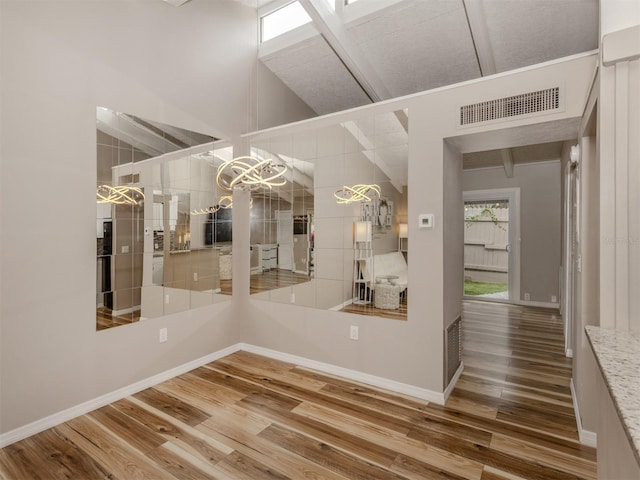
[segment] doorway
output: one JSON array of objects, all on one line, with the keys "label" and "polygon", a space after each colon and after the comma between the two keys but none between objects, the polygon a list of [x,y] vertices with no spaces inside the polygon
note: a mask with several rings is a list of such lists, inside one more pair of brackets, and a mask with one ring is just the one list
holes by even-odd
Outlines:
[{"label": "doorway", "polygon": [[520,267],[519,256],[519,188],[468,191],[463,193],[464,205],[464,298],[489,301],[515,303],[519,298],[519,271]]},{"label": "doorway", "polygon": [[277,226],[278,260],[278,268],[281,270],[293,270],[293,231],[294,227],[292,211],[290,210],[279,210],[276,212]]}]

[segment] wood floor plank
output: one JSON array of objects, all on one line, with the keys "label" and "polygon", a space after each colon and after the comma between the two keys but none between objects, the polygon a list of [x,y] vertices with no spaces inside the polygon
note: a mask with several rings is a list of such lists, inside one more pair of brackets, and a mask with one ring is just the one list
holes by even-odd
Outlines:
[{"label": "wood floor plank", "polygon": [[89,413],[88,416],[109,430],[135,448],[143,453],[156,449],[166,441],[163,437],[151,429],[138,422],[131,421],[131,418],[121,412],[110,405],[108,405],[99,409]]},{"label": "wood floor plank", "polygon": [[212,464],[217,463],[233,450],[202,434],[193,428],[181,423],[173,417],[157,410],[147,404],[138,401],[131,397],[115,402],[112,406],[130,417],[134,421],[139,422],[163,436],[165,440],[173,442]]},{"label": "wood floor plank", "polygon": [[465,480],[470,477],[459,476],[440,469],[430,464],[422,462],[410,457],[400,454],[396,459],[394,463],[390,468],[391,471],[397,473],[403,477],[408,479],[417,480],[429,479],[438,480]]},{"label": "wood floor plank", "polygon": [[152,460],[178,480],[217,480],[220,476],[213,475],[185,460],[184,458],[165,446],[160,445],[156,448],[145,453],[146,457]]},{"label": "wood floor plank", "polygon": [[[361,420],[353,418],[339,412],[303,402],[294,412],[343,430],[348,433],[385,447],[396,452],[401,452],[407,457],[415,461],[414,465],[428,464],[436,471],[445,473],[457,477],[473,480],[479,478],[482,470],[482,464],[459,457],[446,451],[409,438],[392,430],[388,430]],[[395,458],[394,462],[395,468],[399,468]],[[452,424],[451,428],[458,427]]]},{"label": "wood floor plank", "polygon": [[492,466],[499,466],[507,472],[511,472],[532,480],[576,480],[581,478],[568,472],[541,465],[539,462],[527,461],[516,455],[506,454],[497,450],[457,439],[448,435],[432,432],[425,432],[419,429],[413,429],[408,436],[440,448],[445,448],[449,451],[468,459],[477,461]]},{"label": "wood floor plank", "polygon": [[491,448],[502,452],[555,468],[559,468],[572,473],[582,478],[592,479],[596,478],[596,462],[586,462],[567,454],[535,445],[499,434],[495,434],[492,439],[491,444]]},{"label": "wood floor plank", "polygon": [[272,359],[265,360],[265,358],[248,352],[240,351],[219,360],[218,364],[222,363],[237,366],[244,369],[249,372],[260,375],[265,375],[280,381],[293,383],[308,390],[317,391],[324,387],[326,383],[301,374],[296,370],[294,365]]},{"label": "wood floor plank", "polygon": [[157,409],[165,412],[186,424],[190,426],[195,426],[210,417],[201,410],[173,396],[160,391],[154,388],[148,388],[132,396],[152,406]]},{"label": "wood floor plank", "polygon": [[297,431],[331,445],[350,451],[355,455],[379,465],[389,466],[395,458],[395,452],[367,440],[361,439],[344,431],[344,429],[338,429],[312,419],[296,414],[292,411],[288,412],[272,408],[268,405],[263,403],[259,396],[252,396],[244,399],[237,404],[256,412],[261,412],[276,422],[286,425],[288,429]]},{"label": "wood floor plank", "polygon": [[225,471],[233,478],[242,478],[260,480],[289,480],[290,478],[275,470],[259,462],[254,459],[239,452],[233,452],[218,466]]},{"label": "wood floor plank", "polygon": [[303,375],[323,382],[327,385],[337,387],[345,391],[352,391],[368,397],[383,399],[390,403],[395,403],[401,405],[406,408],[409,408],[420,411],[424,407],[427,402],[419,400],[413,397],[394,392],[390,392],[385,390],[353,381],[348,380],[327,374],[318,372],[304,367],[297,366],[294,370],[301,373]]},{"label": "wood floor plank", "polygon": [[366,462],[355,456],[347,454],[328,444],[278,425],[274,425],[261,432],[259,436],[279,445],[330,470],[341,474],[349,478],[358,479],[399,480],[404,478],[376,465]]},{"label": "wood floor plank", "polygon": [[129,447],[119,439],[108,433],[87,417],[79,417],[56,427],[62,434],[89,454],[105,469],[111,472],[120,479],[145,480],[165,479],[174,480],[174,477],[137,451]]},{"label": "wood floor plank", "polygon": [[344,480],[345,477],[340,476],[286,450],[256,435],[264,429],[255,430],[256,421],[246,422],[246,411],[236,405],[228,405],[220,408],[221,412],[198,426],[198,430],[215,438],[237,451],[263,465],[278,471],[292,479],[300,478],[323,479],[337,479]]},{"label": "wood floor plank", "polygon": [[26,440],[19,441],[0,450],[0,478],[7,480],[22,478],[27,478],[37,480],[44,480],[53,478],[46,469],[41,469],[41,462],[37,457],[34,450]]},{"label": "wood floor plank", "polygon": [[257,392],[244,398],[241,402],[246,402],[251,396],[265,402],[267,398],[276,394],[283,398],[287,398],[290,403],[294,399],[298,402],[306,401],[326,405],[354,416],[368,419],[385,427],[395,429],[406,433],[411,427],[413,421],[419,418],[419,412],[407,410],[406,415],[413,415],[411,419],[407,419],[360,405],[354,405],[349,402],[345,402],[325,394],[321,391],[309,391],[292,384],[285,383],[263,376],[251,374],[251,373],[230,365],[220,364],[215,367],[220,373],[224,373],[237,379],[244,378],[263,389],[262,392],[268,392],[266,396],[259,397]]}]

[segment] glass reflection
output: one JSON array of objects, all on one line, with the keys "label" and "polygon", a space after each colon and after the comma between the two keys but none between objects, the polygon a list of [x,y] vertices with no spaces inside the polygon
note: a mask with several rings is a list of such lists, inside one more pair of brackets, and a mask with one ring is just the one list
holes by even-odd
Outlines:
[{"label": "glass reflection", "polygon": [[[284,285],[273,282],[257,293],[260,297],[274,302],[293,303],[318,308],[399,319],[407,319],[408,287],[407,262],[408,238],[404,237],[400,245],[400,224],[407,224],[408,131],[408,112],[401,110],[376,115],[357,117],[337,124],[269,138],[253,138],[253,147],[276,155],[294,165],[292,191],[285,194],[271,192],[264,197],[271,210],[252,213],[252,228],[273,232],[278,220],[276,212],[291,210],[293,217],[293,259],[291,271],[308,275],[308,281],[300,284]],[[373,197],[350,203],[337,203],[335,196],[336,192],[356,185],[376,185],[380,192]],[[289,251],[280,246],[280,239],[273,233],[269,238],[261,237],[258,242],[272,243],[278,250],[278,265],[284,264],[279,257]],[[365,226],[365,239],[358,236],[358,225]],[[252,230],[252,242],[260,236]],[[273,222],[270,230],[263,223]]]},{"label": "glass reflection", "polygon": [[285,174],[287,181],[285,185],[252,193],[251,224],[251,277],[250,282],[251,294],[269,296],[267,292],[279,290],[281,295],[290,297],[290,287],[310,281],[313,271],[311,267],[313,228],[313,164],[294,159],[292,140],[288,138],[272,139],[265,144],[255,145],[252,149],[252,155],[267,159],[271,159],[287,166]]},{"label": "glass reflection", "polygon": [[[225,239],[212,234],[223,221],[207,214],[219,204],[220,195],[215,186],[216,166],[232,154],[231,149],[207,136],[131,116],[99,107],[97,111],[97,291],[96,298],[98,330],[181,311],[217,302],[231,292],[230,266],[228,275],[224,267],[230,262],[223,257],[231,252],[231,238]],[[99,194],[105,192],[123,192],[120,196]]]}]

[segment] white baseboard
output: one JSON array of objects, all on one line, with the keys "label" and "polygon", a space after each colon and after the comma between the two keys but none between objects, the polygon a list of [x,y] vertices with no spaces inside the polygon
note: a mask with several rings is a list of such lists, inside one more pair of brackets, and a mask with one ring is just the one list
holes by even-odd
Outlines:
[{"label": "white baseboard", "polygon": [[572,377],[570,384],[570,388],[576,420],[580,443],[587,446],[595,448],[597,447],[597,436],[595,432],[589,431],[583,429],[574,384]]},{"label": "white baseboard", "polygon": [[538,307],[549,308],[559,309],[560,305],[559,303],[545,302],[533,301],[529,301],[519,300],[518,303],[519,305],[526,306]]},{"label": "white baseboard", "polygon": [[445,403],[454,389],[456,385],[458,380],[462,373],[464,369],[464,365],[461,361],[460,365],[457,370],[444,392],[444,401]]},{"label": "white baseboard", "polygon": [[26,438],[99,408],[148,388],[233,353],[241,349],[241,344],[236,344],[226,348],[191,361],[106,394],[38,420],[0,435],[0,448],[1,448]]},{"label": "white baseboard", "polygon": [[347,306],[353,303],[353,299],[350,299],[340,304],[330,308],[327,310],[334,311],[339,311],[346,307]]},{"label": "white baseboard", "polygon": [[136,305],[138,306],[135,306],[119,310],[112,310],[112,315],[122,315],[135,312],[141,310],[141,305]]},{"label": "white baseboard", "polygon": [[341,377],[414,397],[419,399],[433,402],[443,406],[446,398],[444,393],[430,390],[365,373],[309,359],[302,357],[273,350],[249,344],[242,343],[241,349],[248,352],[268,357]]}]

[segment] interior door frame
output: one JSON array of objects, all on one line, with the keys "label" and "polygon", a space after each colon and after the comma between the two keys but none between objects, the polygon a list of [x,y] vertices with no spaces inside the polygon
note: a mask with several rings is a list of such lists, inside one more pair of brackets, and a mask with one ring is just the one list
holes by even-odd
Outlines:
[{"label": "interior door frame", "polygon": [[[511,188],[504,188],[463,191],[463,203],[470,201],[492,201],[507,200],[509,203],[509,241],[510,248],[508,262],[508,273],[509,295],[508,300],[490,299],[491,301],[517,304],[521,303],[520,296],[520,245],[521,241],[520,228],[520,187],[515,187]],[[478,297],[462,296],[466,299],[479,299]]]}]

